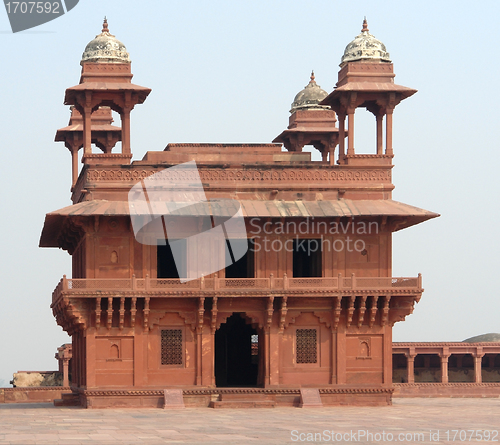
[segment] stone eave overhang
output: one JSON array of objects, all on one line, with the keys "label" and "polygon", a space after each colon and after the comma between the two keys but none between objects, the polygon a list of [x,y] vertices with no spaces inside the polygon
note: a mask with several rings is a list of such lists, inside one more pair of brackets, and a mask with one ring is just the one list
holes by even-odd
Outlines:
[{"label": "stone eave overhang", "polygon": [[371,94],[375,100],[380,93],[393,93],[397,96],[399,100],[403,100],[415,94],[418,90],[392,83],[372,82],[350,82],[338,87],[319,103],[322,105],[330,105],[333,109],[340,105],[340,99],[348,93],[356,93],[360,95],[367,95],[367,99],[369,100]]},{"label": "stone eave overhang", "polygon": [[[394,232],[439,216],[439,214],[391,200],[361,200],[339,199],[338,200],[308,201],[233,200],[235,212],[241,206],[244,217],[251,218],[370,218],[386,217],[393,219],[396,224],[393,228]],[[62,247],[59,242],[60,236],[67,219],[100,216],[114,217],[119,216],[130,216],[130,210],[128,201],[116,201],[95,200],[91,201],[84,201],[47,214],[39,243],[39,247]],[[207,216],[206,205],[201,204],[191,204],[189,213],[184,212],[179,218],[186,217],[198,217]],[[224,201],[224,208],[222,213],[212,212],[212,216],[227,216],[227,210],[228,203]],[[183,207],[181,203],[171,201],[170,206],[175,212],[175,207],[179,206]]]},{"label": "stone eave overhang", "polygon": [[124,82],[85,82],[66,89],[64,101],[64,105],[76,105],[77,103],[76,96],[80,94],[85,94],[86,92],[97,93],[121,93],[128,92],[136,94],[137,99],[136,103],[141,104],[145,101],[151,90],[150,88],[144,87],[130,83]]}]

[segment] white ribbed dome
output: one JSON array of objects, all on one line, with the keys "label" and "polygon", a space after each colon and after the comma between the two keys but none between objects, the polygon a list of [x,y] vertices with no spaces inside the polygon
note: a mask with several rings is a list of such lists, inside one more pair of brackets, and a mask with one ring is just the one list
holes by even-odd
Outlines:
[{"label": "white ribbed dome", "polygon": [[110,34],[108,27],[107,20],[104,18],[103,28],[101,34],[97,35],[86,47],[83,53],[81,63],[88,62],[122,63],[130,63],[129,54],[124,44]]},{"label": "white ribbed dome", "polygon": [[373,61],[378,60],[382,62],[391,62],[389,53],[388,53],[384,44],[369,33],[366,18],[363,22],[363,27],[361,33],[351,42],[346,46],[340,65],[341,66],[348,62],[367,60]]}]

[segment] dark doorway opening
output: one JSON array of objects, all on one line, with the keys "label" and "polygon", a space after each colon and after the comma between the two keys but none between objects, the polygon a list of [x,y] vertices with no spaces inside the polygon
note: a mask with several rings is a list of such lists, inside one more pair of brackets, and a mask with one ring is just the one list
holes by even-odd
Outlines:
[{"label": "dark doorway opening", "polygon": [[[226,252],[226,263],[228,266],[225,270],[225,278],[252,278],[255,276],[254,265],[254,247],[253,240],[249,239],[232,239],[230,240],[226,240],[227,247]],[[235,251],[244,251],[246,248],[246,252],[238,261],[233,261]]]},{"label": "dark doorway opening", "polygon": [[185,239],[178,239],[174,240],[162,240],[162,244],[158,243],[157,248],[157,278],[163,278],[174,279],[185,278],[187,275],[187,243]]},{"label": "dark doorway opening", "polygon": [[217,387],[251,387],[257,385],[258,371],[258,352],[259,348],[254,346],[257,339],[258,342],[257,331],[247,324],[241,314],[235,313],[227,319],[215,333],[215,375]]},{"label": "dark doorway opening", "polygon": [[322,277],[322,248],[321,239],[293,239],[293,277]]}]

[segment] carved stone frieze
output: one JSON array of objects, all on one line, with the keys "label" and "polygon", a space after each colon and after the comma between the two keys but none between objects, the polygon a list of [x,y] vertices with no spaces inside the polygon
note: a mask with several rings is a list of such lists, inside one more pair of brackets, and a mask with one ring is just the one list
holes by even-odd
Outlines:
[{"label": "carved stone frieze", "polygon": [[[308,182],[312,181],[323,182],[342,182],[361,181],[391,183],[391,170],[378,168],[328,169],[313,168],[301,169],[296,168],[286,169],[232,169],[214,168],[208,169],[200,168],[199,172],[202,182],[216,181],[247,182],[255,183],[284,182]],[[122,169],[90,169],[85,172],[85,182],[107,182],[138,181],[156,173],[158,169],[126,170]]]}]

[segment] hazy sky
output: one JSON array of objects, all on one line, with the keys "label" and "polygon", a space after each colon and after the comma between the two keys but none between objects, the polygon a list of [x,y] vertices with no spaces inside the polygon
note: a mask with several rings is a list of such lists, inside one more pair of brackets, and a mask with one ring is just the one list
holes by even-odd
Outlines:
[{"label": "hazy sky", "polygon": [[[355,1],[240,0],[178,1],[82,0],[73,10],[58,19],[28,31],[12,35],[6,13],[0,12],[1,119],[0,124],[3,219],[1,234],[0,386],[6,386],[16,370],[56,370],[55,349],[69,339],[54,320],[50,307],[52,291],[63,274],[71,275],[69,254],[61,250],[37,248],[45,214],[70,204],[71,163],[69,151],[60,143],[53,142],[56,130],[68,124],[69,110],[63,104],[64,90],[79,82],[81,55],[87,43],[100,33],[103,16],[108,16],[110,32],[125,44],[131,56],[135,83],[153,89],[146,102],[132,112],[132,151],[138,160],[149,150],[162,150],[168,142],[269,142],[287,126],[290,106],[295,94],[306,85],[313,68],[319,85],[330,93],[334,87],[344,47],[360,32],[363,16],[367,16],[370,32],[385,43],[394,63],[397,83],[420,91],[399,105],[394,113],[394,199],[440,213],[441,217],[394,234],[393,276],[414,276],[422,272],[425,292],[413,315],[394,327],[394,341],[456,341],[487,332],[499,332],[500,301],[496,284],[499,244],[498,172],[500,157],[497,120],[500,83],[497,39],[500,5],[499,1]],[[373,152],[375,123],[360,112],[356,120],[356,149],[361,152]]]}]

